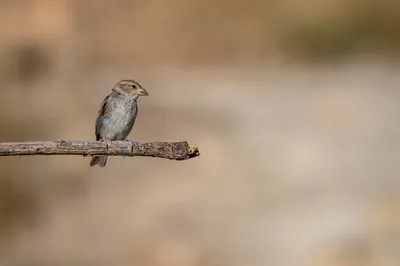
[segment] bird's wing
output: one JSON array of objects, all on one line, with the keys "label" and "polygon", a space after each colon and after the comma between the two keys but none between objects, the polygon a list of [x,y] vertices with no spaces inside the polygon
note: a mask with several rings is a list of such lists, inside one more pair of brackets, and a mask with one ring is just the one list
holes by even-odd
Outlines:
[{"label": "bird's wing", "polygon": [[110,96],[109,94],[103,101],[100,108],[98,112],[98,116],[96,120],[95,131],[96,139],[97,141],[101,139],[101,138],[99,134],[100,130],[101,129],[104,116],[107,114],[108,110],[108,103]]}]

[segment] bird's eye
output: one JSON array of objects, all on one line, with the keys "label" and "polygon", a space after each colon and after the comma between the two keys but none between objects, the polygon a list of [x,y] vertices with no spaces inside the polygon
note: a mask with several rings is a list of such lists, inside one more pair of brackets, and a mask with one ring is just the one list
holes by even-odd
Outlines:
[{"label": "bird's eye", "polygon": [[133,88],[135,89],[136,87],[137,86],[133,84],[132,87]]}]

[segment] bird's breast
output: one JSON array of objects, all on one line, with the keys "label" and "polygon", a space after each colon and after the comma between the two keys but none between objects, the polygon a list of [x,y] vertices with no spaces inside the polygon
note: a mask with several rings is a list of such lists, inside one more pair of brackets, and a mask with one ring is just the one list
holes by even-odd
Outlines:
[{"label": "bird's breast", "polygon": [[103,128],[102,132],[104,136],[103,138],[113,140],[122,140],[126,138],[129,134],[135,122],[137,111],[137,106],[135,102],[128,101],[124,102],[115,102],[112,108],[110,108],[108,115],[104,117],[103,124]]}]

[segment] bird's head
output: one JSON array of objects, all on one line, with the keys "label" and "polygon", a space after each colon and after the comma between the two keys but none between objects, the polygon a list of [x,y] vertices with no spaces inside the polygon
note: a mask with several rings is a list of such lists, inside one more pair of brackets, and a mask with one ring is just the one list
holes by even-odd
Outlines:
[{"label": "bird's head", "polygon": [[122,80],[118,82],[114,86],[113,90],[123,95],[136,99],[140,96],[148,96],[149,94],[139,83],[133,80]]}]

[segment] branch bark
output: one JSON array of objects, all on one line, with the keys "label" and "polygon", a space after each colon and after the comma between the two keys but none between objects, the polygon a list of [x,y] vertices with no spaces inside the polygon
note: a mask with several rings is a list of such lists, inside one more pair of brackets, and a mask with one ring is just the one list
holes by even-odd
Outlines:
[{"label": "branch bark", "polygon": [[44,155],[78,155],[87,156],[98,155],[121,156],[139,156],[156,157],[174,160],[184,160],[199,156],[200,154],[196,145],[189,145],[186,141],[178,142],[150,142],[110,141],[105,142],[97,141],[72,141],[58,140],[56,141],[20,142],[7,142],[0,143],[0,156]]}]

